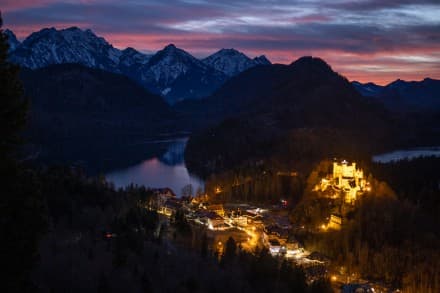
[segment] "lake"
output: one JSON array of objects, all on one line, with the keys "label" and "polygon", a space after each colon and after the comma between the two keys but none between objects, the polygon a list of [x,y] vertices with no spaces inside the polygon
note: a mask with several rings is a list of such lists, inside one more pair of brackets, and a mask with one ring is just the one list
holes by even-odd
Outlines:
[{"label": "lake", "polygon": [[401,160],[407,159],[409,160],[421,157],[427,157],[431,156],[440,157],[440,147],[425,147],[421,148],[417,148],[405,150],[398,150],[387,153],[376,155],[372,157],[373,162],[382,163],[388,163]]},{"label": "lake", "polygon": [[164,152],[161,154],[143,161],[139,163],[112,171],[105,175],[108,181],[113,182],[117,188],[126,186],[132,184],[155,188],[169,187],[174,191],[176,195],[180,196],[182,188],[186,185],[191,184],[194,192],[199,188],[204,188],[204,184],[202,180],[188,172],[184,162],[184,151],[188,138],[182,138],[163,140],[147,141],[140,144],[147,149],[164,148]]}]

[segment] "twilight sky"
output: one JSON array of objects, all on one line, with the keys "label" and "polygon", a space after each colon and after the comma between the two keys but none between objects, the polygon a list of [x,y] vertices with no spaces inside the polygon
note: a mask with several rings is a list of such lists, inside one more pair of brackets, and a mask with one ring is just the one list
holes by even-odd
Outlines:
[{"label": "twilight sky", "polygon": [[369,81],[384,84],[399,78],[409,80],[418,80],[428,77],[440,79],[440,0],[360,0],[356,1],[338,0],[319,1],[315,0],[221,0],[215,1],[195,0],[0,0],[5,28],[13,30],[20,39],[45,27],[65,28],[71,26],[92,29],[96,34],[105,38],[116,47],[123,48],[130,46],[145,52],[157,51],[169,43],[173,43],[197,57],[204,57],[222,48],[235,48],[252,57],[264,54],[273,62],[287,64],[304,55],[311,55],[323,58],[337,71],[347,76],[350,80]]}]

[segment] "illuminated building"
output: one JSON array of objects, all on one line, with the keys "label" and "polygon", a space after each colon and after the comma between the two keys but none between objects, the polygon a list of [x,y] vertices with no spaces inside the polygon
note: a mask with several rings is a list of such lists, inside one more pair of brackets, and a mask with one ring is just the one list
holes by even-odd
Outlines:
[{"label": "illuminated building", "polygon": [[332,214],[330,217],[330,219],[327,227],[330,229],[339,230],[341,229],[342,223],[342,217],[340,215]]},{"label": "illuminated building", "polygon": [[320,185],[316,186],[315,190],[325,191],[329,187],[331,187],[337,192],[334,196],[338,196],[338,192],[343,197],[345,203],[349,204],[353,204],[357,198],[358,194],[363,192],[369,188],[367,183],[362,169],[356,169],[356,163],[354,162],[350,164],[345,160],[341,161],[342,162],[336,161],[333,162],[333,170],[332,174],[321,180]]},{"label": "illuminated building", "polygon": [[345,194],[345,203],[353,203],[356,199],[357,193],[362,191],[366,185],[366,181],[362,170],[356,168],[356,163],[354,162],[350,164],[345,160],[341,162],[333,162],[333,187],[337,189],[342,190]]},{"label": "illuminated building", "polygon": [[224,208],[222,204],[211,204],[213,205],[208,205],[206,208],[207,210],[215,213],[222,217],[226,216],[225,215],[225,213]]}]

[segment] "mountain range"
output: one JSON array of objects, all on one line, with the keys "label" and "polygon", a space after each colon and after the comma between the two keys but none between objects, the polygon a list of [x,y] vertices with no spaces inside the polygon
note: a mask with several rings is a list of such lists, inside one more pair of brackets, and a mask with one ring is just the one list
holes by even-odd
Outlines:
[{"label": "mountain range", "polygon": [[96,36],[90,29],[84,30],[74,27],[64,29],[46,28],[33,33],[20,43],[11,30],[4,30],[9,37],[10,49],[10,61],[27,68],[34,69],[40,68],[55,64],[76,63],[92,68],[100,69],[125,75],[133,79],[151,92],[162,96],[168,103],[173,104],[178,101],[188,99],[199,99],[210,95],[223,84],[226,80],[235,75],[254,66],[271,64],[266,57],[262,56],[252,59],[234,49],[223,49],[204,59],[200,60],[183,50],[171,44],[154,54],[145,54],[132,48],[121,50],[115,48],[103,38]]},{"label": "mountain range", "polygon": [[[96,35],[89,29],[83,30],[74,26],[66,29],[45,28],[30,35],[21,42],[16,37],[10,29],[3,32],[8,36],[10,47],[9,52],[11,61],[27,68],[34,69],[45,67],[53,64],[78,63],[88,67],[126,75],[144,87],[150,92],[162,96],[170,105],[181,101],[199,99],[213,95],[224,83],[233,77],[253,67],[263,65],[271,65],[270,61],[263,55],[252,59],[235,49],[223,49],[203,59],[198,59],[172,44],[166,46],[154,54],[146,54],[129,47],[123,50],[116,49],[103,38]],[[419,82],[409,82],[397,80],[385,86],[369,83],[351,82],[357,91],[364,96],[376,99],[387,106],[390,110],[399,111],[438,109],[440,105],[439,93],[440,81],[428,78]]]},{"label": "mountain range", "polygon": [[373,98],[382,103],[391,111],[407,112],[422,111],[440,111],[440,80],[426,78],[421,81],[405,81],[399,79],[385,86],[381,86],[370,82],[365,84],[355,81],[351,83],[363,96]]}]

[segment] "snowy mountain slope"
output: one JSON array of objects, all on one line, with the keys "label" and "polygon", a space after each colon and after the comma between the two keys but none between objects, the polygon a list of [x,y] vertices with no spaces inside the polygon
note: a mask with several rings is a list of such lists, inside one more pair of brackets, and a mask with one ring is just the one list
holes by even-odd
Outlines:
[{"label": "snowy mountain slope", "polygon": [[150,59],[153,55],[147,55],[140,52],[130,47],[127,48],[121,51],[121,54],[119,60],[119,66],[122,67],[127,67],[138,66],[142,65],[147,64]]},{"label": "snowy mountain slope", "polygon": [[23,66],[33,69],[45,67],[53,64],[74,63],[78,63],[88,67],[96,68],[114,72],[119,72],[118,68],[121,51],[110,45],[105,39],[98,37],[90,30],[82,30],[76,27],[72,27],[67,29],[57,30],[55,28],[45,29],[33,33],[22,42],[12,53],[10,59],[14,62],[18,63]]},{"label": "snowy mountain slope", "polygon": [[202,60],[206,64],[222,72],[228,76],[231,77],[240,73],[252,67],[259,65],[266,65],[270,63],[265,56],[262,56],[251,59],[244,54],[234,49],[222,49],[217,52],[213,54]]},{"label": "snowy mountain slope", "polygon": [[152,92],[163,96],[170,104],[187,99],[199,99],[210,95],[224,83],[229,78],[251,67],[264,64],[270,64],[266,57],[262,56],[251,59],[242,53],[232,49],[224,49],[202,60],[197,59],[190,54],[172,44],[167,46],[153,55],[148,55],[131,48],[120,50],[114,47],[103,38],[96,35],[89,29],[85,30],[75,27],[64,29],[46,28],[32,34],[20,43],[11,31],[4,31],[9,37],[10,47],[10,61],[31,69],[43,68],[55,64],[76,63],[92,68],[100,69],[128,76]]},{"label": "snowy mountain slope", "polygon": [[180,100],[191,98],[200,98],[211,93],[221,85],[226,80],[226,76],[222,73],[208,66],[185,51],[176,47],[175,45],[170,44],[152,56],[148,63],[139,67],[137,71],[137,75],[141,83],[154,92],[163,95],[169,103],[174,103]]}]

